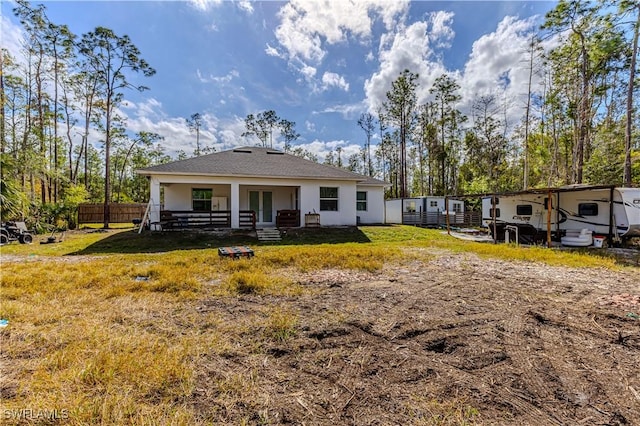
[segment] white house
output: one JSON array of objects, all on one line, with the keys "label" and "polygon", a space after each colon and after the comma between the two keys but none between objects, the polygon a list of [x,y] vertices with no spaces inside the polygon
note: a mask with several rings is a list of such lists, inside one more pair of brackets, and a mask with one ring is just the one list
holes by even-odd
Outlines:
[{"label": "white house", "polygon": [[193,218],[198,213],[206,213],[211,217],[216,212],[228,217],[227,226],[238,229],[246,224],[243,220],[243,214],[254,212],[256,228],[276,226],[281,213],[286,213],[295,218],[295,226],[305,226],[305,214],[319,214],[320,226],[329,226],[384,223],[384,189],[387,184],[379,180],[334,167],[317,163],[272,149],[257,147],[244,147],[141,169],[136,172],[150,179],[150,223],[161,222],[161,212],[173,211]]}]

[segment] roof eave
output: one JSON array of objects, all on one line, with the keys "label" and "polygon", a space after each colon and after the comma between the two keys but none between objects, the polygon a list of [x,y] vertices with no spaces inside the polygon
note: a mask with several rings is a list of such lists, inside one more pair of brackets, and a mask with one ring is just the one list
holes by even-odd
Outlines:
[{"label": "roof eave", "polygon": [[141,169],[142,170],[136,170],[136,173],[145,176],[159,175],[164,176],[189,176],[212,177],[235,178],[248,178],[271,179],[301,179],[305,180],[348,181],[360,182],[362,179],[356,176],[350,177],[336,177],[300,176],[253,175],[237,174],[216,174],[191,172],[187,173],[181,172],[153,171]]}]

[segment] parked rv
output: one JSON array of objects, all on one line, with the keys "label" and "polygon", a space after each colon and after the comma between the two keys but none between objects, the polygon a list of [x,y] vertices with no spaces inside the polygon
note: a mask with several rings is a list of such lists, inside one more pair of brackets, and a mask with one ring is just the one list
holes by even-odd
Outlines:
[{"label": "parked rv", "polygon": [[515,193],[497,194],[483,197],[483,226],[489,227],[497,240],[504,240],[507,227],[517,228],[521,237],[530,238],[532,243],[546,238],[547,230],[551,231],[552,239],[559,241],[568,234],[574,235],[574,231],[587,230],[580,235],[597,234],[605,236],[611,241],[618,241],[632,237],[640,236],[640,188],[625,188],[610,186],[595,186],[574,185],[558,188],[537,189]]}]

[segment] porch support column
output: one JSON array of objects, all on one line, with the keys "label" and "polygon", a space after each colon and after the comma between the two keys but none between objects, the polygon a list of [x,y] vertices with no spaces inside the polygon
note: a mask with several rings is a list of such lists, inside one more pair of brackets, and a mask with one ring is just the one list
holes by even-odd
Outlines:
[{"label": "porch support column", "polygon": [[160,200],[160,182],[158,178],[152,176],[150,179],[150,201],[151,205],[149,207],[149,222],[160,222],[160,207],[161,209]]},{"label": "porch support column", "polygon": [[231,221],[231,229],[238,229],[240,226],[239,209],[240,211],[239,204],[239,183],[231,183],[230,199]]}]

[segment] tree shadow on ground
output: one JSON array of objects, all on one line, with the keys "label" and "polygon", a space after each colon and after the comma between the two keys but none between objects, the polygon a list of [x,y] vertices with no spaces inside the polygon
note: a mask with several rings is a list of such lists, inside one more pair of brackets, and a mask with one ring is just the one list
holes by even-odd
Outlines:
[{"label": "tree shadow on ground", "polygon": [[159,253],[180,250],[195,250],[228,246],[264,246],[355,243],[366,243],[371,241],[358,227],[332,227],[330,228],[295,228],[282,231],[282,242],[258,242],[255,232],[243,231],[228,231],[223,233],[210,231],[187,231],[155,232],[145,231],[139,235],[138,232],[119,232],[111,234],[84,248],[68,255],[78,255],[126,253]]}]

